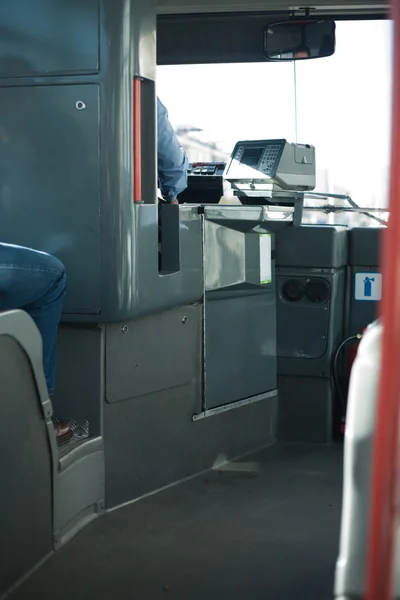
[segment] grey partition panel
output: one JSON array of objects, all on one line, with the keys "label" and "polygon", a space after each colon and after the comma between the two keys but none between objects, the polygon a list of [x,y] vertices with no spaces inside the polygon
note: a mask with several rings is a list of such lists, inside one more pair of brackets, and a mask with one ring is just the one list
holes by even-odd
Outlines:
[{"label": "grey partition panel", "polygon": [[30,76],[35,75],[46,76],[62,73],[95,73],[99,67],[99,29],[98,24],[99,0],[70,0],[66,3],[62,0],[12,0],[0,0],[0,77]]},{"label": "grey partition panel", "polygon": [[191,383],[200,374],[201,326],[199,319],[199,306],[186,306],[127,323],[107,325],[106,330],[106,400],[111,403],[135,398]]},{"label": "grey partition panel", "polygon": [[[64,261],[68,268],[70,283],[64,311],[74,313],[97,313],[100,309],[100,212],[98,155],[99,151],[99,90],[97,85],[76,85],[64,85],[0,87],[1,119],[3,123],[3,132],[0,136],[0,178],[2,182],[0,189],[0,239],[5,242],[16,243],[55,254]],[[79,102],[86,107],[79,111]]]},{"label": "grey partition panel", "polygon": [[248,399],[276,389],[276,310],[273,249],[274,237],[268,230],[267,212],[261,207],[225,206],[204,206],[204,285],[205,289],[204,306],[204,408],[208,410],[241,400]]},{"label": "grey partition panel", "polygon": [[0,596],[48,555],[52,550],[52,483],[53,463],[47,428],[51,425],[51,406],[46,396],[44,378],[41,366],[41,346],[40,337],[33,323],[25,314],[16,311],[11,313],[0,313],[0,394],[1,412],[0,463],[1,483],[0,506],[0,547],[1,557],[0,580]]},{"label": "grey partition panel", "polygon": [[206,326],[206,342],[205,361],[206,365],[205,382],[206,408],[209,409],[276,389],[276,327],[275,296],[273,290],[269,293],[261,293],[241,295],[231,294],[227,297],[207,301],[205,318]]},{"label": "grey partition panel", "polygon": [[[349,262],[347,288],[347,300],[348,298],[346,332],[348,336],[358,334],[377,317],[379,299],[381,295],[381,270],[380,265],[381,241],[385,230],[381,228],[354,228],[349,231]],[[362,287],[368,278],[371,282],[370,296],[364,296]],[[379,289],[375,288],[378,284]]]}]

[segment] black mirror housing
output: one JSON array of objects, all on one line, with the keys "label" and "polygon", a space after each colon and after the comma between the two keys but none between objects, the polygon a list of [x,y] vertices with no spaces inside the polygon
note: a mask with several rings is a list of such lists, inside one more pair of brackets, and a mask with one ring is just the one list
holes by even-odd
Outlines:
[{"label": "black mirror housing", "polygon": [[330,19],[293,19],[285,22],[273,23],[267,26],[264,31],[264,55],[267,61],[288,61],[327,57],[333,55],[335,51],[335,32],[336,26],[334,21]]}]

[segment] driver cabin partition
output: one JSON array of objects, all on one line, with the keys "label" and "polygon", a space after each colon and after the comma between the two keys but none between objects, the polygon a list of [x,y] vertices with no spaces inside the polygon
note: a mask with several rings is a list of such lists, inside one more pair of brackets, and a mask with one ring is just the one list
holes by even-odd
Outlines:
[{"label": "driver cabin partition", "polygon": [[[158,256],[158,213],[156,197],[156,113],[155,74],[156,8],[151,0],[2,0],[0,7],[0,171],[0,239],[5,242],[24,245],[56,255],[67,265],[68,289],[59,337],[58,374],[52,410],[55,416],[87,424],[87,434],[75,439],[67,446],[56,448],[52,429],[43,427],[42,438],[53,438],[47,449],[52,459],[53,501],[53,546],[59,547],[94,517],[111,508],[212,466],[220,460],[237,456],[275,441],[276,396],[194,422],[193,415],[202,411],[203,371],[203,243],[204,217],[196,205],[173,207],[180,227],[171,226],[179,246],[179,264],[176,270],[160,274]],[[18,446],[17,432],[2,420],[2,428],[10,437],[10,446]],[[45,399],[34,397],[38,412]]]}]

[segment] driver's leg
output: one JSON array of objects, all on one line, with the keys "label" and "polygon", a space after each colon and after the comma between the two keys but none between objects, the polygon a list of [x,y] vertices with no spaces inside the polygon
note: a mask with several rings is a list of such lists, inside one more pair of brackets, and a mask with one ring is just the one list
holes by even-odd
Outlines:
[{"label": "driver's leg", "polygon": [[[54,256],[28,248],[0,243],[0,310],[15,309],[22,309],[30,315],[36,324],[41,334],[43,343],[43,360],[44,370],[49,396],[53,393],[54,389],[56,362],[56,352],[58,329],[64,299],[66,291],[66,274],[64,265]],[[58,439],[70,437],[71,433],[68,424],[55,424]]]}]

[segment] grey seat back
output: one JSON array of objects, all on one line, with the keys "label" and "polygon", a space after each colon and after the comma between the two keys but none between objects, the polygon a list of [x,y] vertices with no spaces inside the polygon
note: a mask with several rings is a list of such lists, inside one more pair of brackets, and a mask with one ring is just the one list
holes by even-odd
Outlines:
[{"label": "grey seat back", "polygon": [[1,482],[0,505],[0,553],[1,557],[0,580],[0,597],[46,556],[52,551],[52,474],[53,464],[47,431],[51,424],[51,404],[47,397],[42,364],[42,347],[39,333],[29,316],[21,311],[0,312],[0,474]]}]

